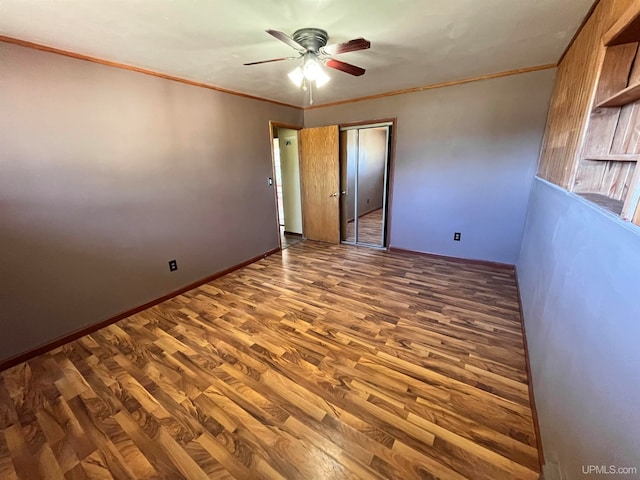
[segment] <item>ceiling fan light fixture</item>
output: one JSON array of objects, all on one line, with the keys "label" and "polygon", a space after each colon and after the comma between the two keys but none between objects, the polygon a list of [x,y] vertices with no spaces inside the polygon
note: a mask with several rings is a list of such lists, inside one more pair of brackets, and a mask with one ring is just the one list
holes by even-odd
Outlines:
[{"label": "ceiling fan light fixture", "polygon": [[366,69],[332,58],[333,55],[361,50],[370,49],[370,42],[362,37],[341,43],[327,46],[328,34],[325,30],[318,28],[303,28],[296,30],[291,37],[283,32],[271,29],[265,30],[268,34],[291,47],[298,52],[298,57],[284,57],[247,63],[243,65],[255,65],[290,60],[297,60],[302,59],[302,63],[292,71],[288,75],[293,84],[297,87],[309,92],[310,104],[313,104],[313,98],[312,87],[320,88],[331,80],[324,67],[338,70],[353,76],[362,76]]},{"label": "ceiling fan light fixture", "polygon": [[319,88],[329,82],[330,78],[328,74],[320,67],[319,66],[318,73],[316,74],[315,83],[316,87]]},{"label": "ceiling fan light fixture", "polygon": [[290,79],[297,87],[301,86],[305,77],[303,70],[299,65],[298,67],[289,73],[288,75]]},{"label": "ceiling fan light fixture", "polygon": [[307,80],[312,81],[316,80],[317,77],[321,71],[321,67],[317,61],[313,56],[313,54],[309,53],[304,57],[306,57],[304,63],[303,70],[304,76]]}]

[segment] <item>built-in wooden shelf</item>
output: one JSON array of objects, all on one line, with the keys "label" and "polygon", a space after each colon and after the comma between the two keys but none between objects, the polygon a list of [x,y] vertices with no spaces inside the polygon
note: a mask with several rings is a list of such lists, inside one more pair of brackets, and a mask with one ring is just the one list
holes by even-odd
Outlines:
[{"label": "built-in wooden shelf", "polygon": [[623,209],[624,203],[623,201],[610,198],[605,195],[596,193],[578,193],[578,195],[608,210],[617,215],[620,215]]},{"label": "built-in wooden shelf", "polygon": [[[603,36],[604,53],[593,98],[593,107],[589,120],[581,154],[572,182],[575,193],[622,218],[640,225],[640,159],[637,137],[640,125],[640,0],[632,0],[629,7]],[[603,44],[599,44],[593,54],[599,56]]]},{"label": "built-in wooden shelf", "polygon": [[640,99],[640,81],[632,84],[596,105],[595,108],[620,107],[628,104]]},{"label": "built-in wooden shelf", "polygon": [[640,2],[635,1],[632,5],[608,31],[604,36],[603,39],[605,46],[611,46],[640,41]]},{"label": "built-in wooden shelf", "polygon": [[640,161],[640,154],[607,154],[605,155],[586,155],[584,160],[599,161],[606,161],[629,162],[636,162]]}]

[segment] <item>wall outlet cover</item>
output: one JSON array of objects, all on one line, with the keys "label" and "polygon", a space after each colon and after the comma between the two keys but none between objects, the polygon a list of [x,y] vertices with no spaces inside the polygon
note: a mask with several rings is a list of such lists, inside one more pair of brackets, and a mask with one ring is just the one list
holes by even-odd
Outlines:
[{"label": "wall outlet cover", "polygon": [[172,271],[176,271],[177,269],[177,262],[176,260],[172,260],[168,262],[169,264],[169,270]]}]

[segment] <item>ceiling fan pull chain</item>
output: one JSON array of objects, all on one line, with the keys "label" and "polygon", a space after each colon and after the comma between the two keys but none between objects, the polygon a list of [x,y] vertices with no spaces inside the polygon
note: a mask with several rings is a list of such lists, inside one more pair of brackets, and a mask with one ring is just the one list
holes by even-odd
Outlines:
[{"label": "ceiling fan pull chain", "polygon": [[312,89],[313,91],[312,85],[313,87],[313,82],[310,81],[309,84],[309,97],[310,99],[309,104],[312,105],[313,105],[313,96]]}]

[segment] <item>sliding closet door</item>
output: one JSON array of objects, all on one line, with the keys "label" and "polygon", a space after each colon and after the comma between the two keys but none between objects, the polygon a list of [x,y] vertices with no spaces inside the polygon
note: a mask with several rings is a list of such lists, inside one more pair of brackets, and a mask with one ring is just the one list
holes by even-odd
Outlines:
[{"label": "sliding closet door", "polygon": [[391,134],[391,123],[377,124],[342,128],[340,139],[341,219],[341,242],[379,247],[384,247],[386,241],[385,234],[387,218],[387,203],[390,142]]},{"label": "sliding closet door", "polygon": [[380,246],[384,245],[384,237],[386,182],[388,134],[388,127],[379,127],[375,128],[363,128],[358,130],[357,181],[357,243],[371,245]]}]

